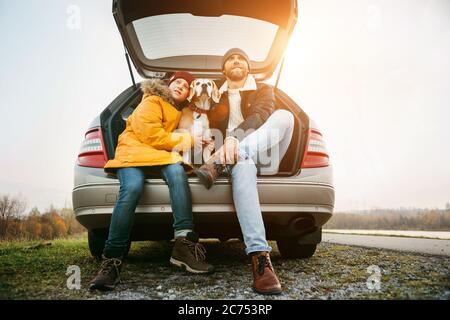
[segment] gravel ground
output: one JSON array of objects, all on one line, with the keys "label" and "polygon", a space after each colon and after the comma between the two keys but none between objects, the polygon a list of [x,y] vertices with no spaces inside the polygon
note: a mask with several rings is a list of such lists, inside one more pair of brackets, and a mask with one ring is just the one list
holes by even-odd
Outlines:
[{"label": "gravel ground", "polygon": [[[450,299],[450,257],[406,253],[370,248],[321,243],[312,258],[287,260],[280,257],[275,242],[270,243],[274,249],[272,256],[272,262],[285,291],[279,296],[264,296],[254,293],[251,289],[252,276],[250,260],[244,253],[244,245],[236,240],[230,240],[224,243],[213,241],[204,242],[207,252],[208,259],[216,268],[216,272],[210,275],[191,275],[169,265],[172,243],[166,242],[142,242],[134,243],[122,271],[122,281],[114,291],[109,293],[91,292],[86,288],[97,271],[99,264],[88,253],[86,239],[73,241],[60,240],[48,247],[33,251],[23,251],[22,244],[5,247],[0,255],[0,298],[13,299],[162,299],[166,300],[231,299],[364,299]],[[66,286],[66,270],[68,265],[79,265],[81,270],[81,290],[69,290]],[[369,277],[376,278],[376,273],[368,273],[369,266],[380,271],[380,287],[369,289],[367,283]]]},{"label": "gravel ground", "polygon": [[[210,276],[190,275],[167,266],[154,256],[170,256],[170,244],[156,244],[141,248],[133,253],[124,269],[122,282],[116,291],[104,294],[98,293],[90,296],[88,299],[263,299],[450,299],[450,258],[401,253],[392,251],[345,246],[325,243],[320,244],[316,253],[312,258],[301,260],[285,260],[280,257],[274,242],[270,244],[275,248],[272,257],[274,267],[284,288],[284,293],[278,296],[264,296],[254,293],[251,289],[251,265],[248,257],[243,254],[243,243],[236,241],[230,241],[226,243],[206,243],[209,260],[216,266],[216,272]],[[374,274],[367,271],[368,266],[377,265],[381,274],[380,288],[369,289],[367,283],[369,277]]]}]

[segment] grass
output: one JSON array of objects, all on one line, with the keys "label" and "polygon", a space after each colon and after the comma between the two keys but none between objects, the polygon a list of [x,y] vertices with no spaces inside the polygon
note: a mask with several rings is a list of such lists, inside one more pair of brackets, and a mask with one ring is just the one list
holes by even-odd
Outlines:
[{"label": "grass", "polygon": [[91,263],[95,260],[90,255],[87,249],[87,240],[85,236],[80,236],[69,239],[60,239],[51,241],[51,246],[47,246],[34,249],[27,249],[38,242],[35,241],[13,242],[4,242],[0,244],[0,298],[4,299],[13,298],[22,298],[26,297],[39,299],[44,297],[48,291],[53,291],[54,288],[59,287],[64,291],[66,288],[66,275],[67,267],[71,265],[76,264],[86,270],[93,270],[95,264]]},{"label": "grass", "polygon": [[[87,235],[86,233],[65,239],[59,239],[48,241],[10,241],[0,242],[0,299],[79,299],[90,298],[85,290],[68,290],[67,285],[67,280],[71,273],[66,274],[69,266],[76,265],[81,269],[81,288],[89,288],[89,282],[98,270],[99,264],[97,260],[91,256],[88,248]],[[134,242],[131,249],[135,254],[129,258],[129,264],[127,272],[146,272],[149,263],[154,264],[162,269],[167,269],[167,242],[155,242],[149,247],[148,242]],[[39,243],[52,243],[48,246],[43,246],[33,249],[32,247]]]}]

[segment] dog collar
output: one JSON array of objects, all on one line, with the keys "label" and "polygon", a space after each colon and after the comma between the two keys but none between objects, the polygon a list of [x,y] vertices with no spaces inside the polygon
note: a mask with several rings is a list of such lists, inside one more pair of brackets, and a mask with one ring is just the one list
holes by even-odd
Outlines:
[{"label": "dog collar", "polygon": [[195,112],[202,114],[208,114],[208,110],[206,110],[199,108],[196,106],[192,104],[190,104],[189,103],[188,108]]}]

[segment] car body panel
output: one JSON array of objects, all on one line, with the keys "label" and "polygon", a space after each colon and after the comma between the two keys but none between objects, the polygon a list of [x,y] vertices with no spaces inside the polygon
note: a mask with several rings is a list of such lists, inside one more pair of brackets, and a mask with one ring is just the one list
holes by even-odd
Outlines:
[{"label": "car body panel", "polygon": [[[332,215],[334,203],[334,191],[332,179],[332,166],[320,168],[303,169],[301,175],[290,177],[263,176],[258,177],[258,189],[264,221],[268,226],[268,233],[273,237],[279,236],[281,232],[277,233],[277,226],[287,226],[295,219],[302,217],[307,217],[315,227],[321,227]],[[120,184],[115,176],[104,174],[103,169],[75,166],[75,187],[73,191],[73,205],[77,220],[89,229],[105,228],[109,226],[110,218],[118,195]],[[208,191],[201,185],[196,177],[190,177],[189,182],[192,195],[193,208],[196,224],[200,224],[201,235],[213,236],[215,231],[218,235],[222,232],[220,226],[230,225],[224,235],[229,237],[239,231],[232,196],[231,186],[227,178],[219,178],[215,186]],[[156,178],[146,179],[144,190],[136,210],[136,239],[161,239],[172,236],[170,229],[172,219],[169,192],[168,187],[162,179]],[[166,232],[155,232],[156,229],[166,230]]]}]

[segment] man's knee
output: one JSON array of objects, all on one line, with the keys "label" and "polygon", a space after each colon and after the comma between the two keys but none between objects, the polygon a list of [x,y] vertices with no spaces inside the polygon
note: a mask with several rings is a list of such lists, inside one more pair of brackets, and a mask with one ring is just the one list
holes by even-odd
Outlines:
[{"label": "man's knee", "polygon": [[245,180],[252,180],[256,181],[257,170],[255,165],[253,161],[249,161],[247,160],[245,161],[241,161],[234,165],[231,172],[233,183],[234,181]]},{"label": "man's knee", "polygon": [[277,124],[282,128],[293,128],[294,126],[294,116],[290,111],[282,109],[281,109],[274,111],[273,115]]}]

